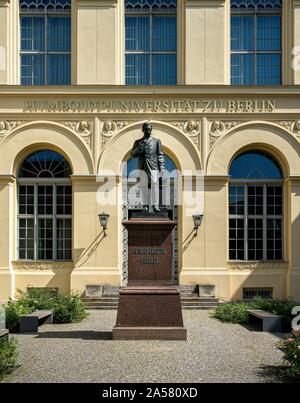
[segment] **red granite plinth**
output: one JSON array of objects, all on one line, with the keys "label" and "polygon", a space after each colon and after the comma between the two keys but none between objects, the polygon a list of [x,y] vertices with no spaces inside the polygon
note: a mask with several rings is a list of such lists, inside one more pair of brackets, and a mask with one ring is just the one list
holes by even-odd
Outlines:
[{"label": "red granite plinth", "polygon": [[113,339],[117,340],[132,339],[136,340],[140,339],[177,340],[186,340],[187,336],[186,330],[183,326],[180,295],[174,286],[143,286],[129,286],[120,290],[117,320],[116,325],[113,330]]},{"label": "red granite plinth", "polygon": [[176,223],[167,218],[147,217],[149,218],[135,218],[123,223],[128,230],[128,286],[120,290],[118,310],[116,325],[113,330],[113,340],[139,340],[146,339],[169,340],[186,340],[187,334],[183,324],[180,295],[176,288],[172,285],[172,233]]}]

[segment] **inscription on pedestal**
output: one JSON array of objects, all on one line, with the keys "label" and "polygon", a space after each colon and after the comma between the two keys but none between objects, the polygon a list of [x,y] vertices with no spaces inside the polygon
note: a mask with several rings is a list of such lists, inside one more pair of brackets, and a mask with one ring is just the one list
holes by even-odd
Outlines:
[{"label": "inscription on pedestal", "polygon": [[143,265],[160,265],[161,263],[160,259],[152,256],[157,255],[167,255],[167,249],[165,248],[134,248],[133,250],[133,254],[135,255],[139,255],[140,257],[140,264]]},{"label": "inscription on pedestal", "polygon": [[128,264],[130,268],[128,272],[128,284],[146,283],[171,284],[172,280],[172,262],[173,256],[172,237],[172,233],[175,223],[167,219],[157,224],[153,224],[151,221],[147,223],[149,225],[141,225],[133,221],[129,224],[130,228],[128,236]]}]

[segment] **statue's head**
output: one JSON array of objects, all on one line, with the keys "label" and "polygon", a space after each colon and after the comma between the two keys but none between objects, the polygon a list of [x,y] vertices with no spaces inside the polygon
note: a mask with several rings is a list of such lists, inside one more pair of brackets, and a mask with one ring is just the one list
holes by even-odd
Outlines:
[{"label": "statue's head", "polygon": [[152,126],[149,122],[145,122],[142,127],[142,131],[143,131],[145,137],[150,137],[152,132]]}]

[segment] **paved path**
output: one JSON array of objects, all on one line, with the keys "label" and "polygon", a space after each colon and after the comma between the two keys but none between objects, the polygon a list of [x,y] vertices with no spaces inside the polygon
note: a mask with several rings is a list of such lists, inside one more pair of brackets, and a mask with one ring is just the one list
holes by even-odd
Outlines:
[{"label": "paved path", "polygon": [[276,381],[273,369],[281,364],[282,353],[275,348],[279,339],[276,335],[251,331],[242,326],[222,323],[210,317],[210,313],[206,311],[184,311],[184,319],[188,332],[188,342],[154,341],[111,341],[111,330],[115,323],[116,311],[94,311],[81,324],[57,325],[43,325],[38,335],[17,335],[20,355],[19,360],[20,367],[7,377],[5,382],[223,382],[272,382]]}]

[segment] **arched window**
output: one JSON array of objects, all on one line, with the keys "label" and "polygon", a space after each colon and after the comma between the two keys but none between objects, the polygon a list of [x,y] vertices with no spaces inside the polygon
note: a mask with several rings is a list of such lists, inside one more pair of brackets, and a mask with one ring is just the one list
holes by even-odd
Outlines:
[{"label": "arched window", "polygon": [[20,0],[20,48],[21,82],[22,85],[69,85],[71,82],[71,0]]},{"label": "arched window", "polygon": [[48,150],[42,150],[29,155],[22,163],[18,172],[18,258],[23,260],[70,260],[72,257],[72,190],[70,176],[72,174],[70,165],[62,155],[54,151]]},{"label": "arched window", "polygon": [[230,177],[229,196],[229,260],[283,260],[283,185],[282,187],[283,176],[282,169],[276,160],[269,154],[258,150],[254,150],[240,154],[234,159],[231,165],[229,173]]},{"label": "arched window", "polygon": [[176,14],[177,10],[177,0],[125,0],[125,65],[126,85],[176,85],[177,81],[177,19]]}]

